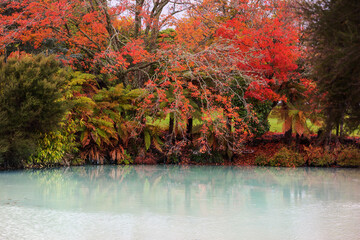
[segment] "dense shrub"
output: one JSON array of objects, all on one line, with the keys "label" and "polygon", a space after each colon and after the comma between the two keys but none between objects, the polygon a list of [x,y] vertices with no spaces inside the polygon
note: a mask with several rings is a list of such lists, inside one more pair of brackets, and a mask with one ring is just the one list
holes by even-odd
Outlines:
[{"label": "dense shrub", "polygon": [[321,167],[325,167],[333,165],[335,161],[333,156],[322,147],[318,147],[310,145],[309,147],[304,147],[304,159],[309,166]]},{"label": "dense shrub", "polygon": [[78,148],[80,144],[76,140],[76,126],[75,122],[70,120],[65,125],[65,122],[60,130],[48,133],[42,134],[38,147],[35,153],[31,155],[25,165],[27,167],[49,167],[59,165],[78,165],[83,162],[80,158],[77,158]]},{"label": "dense shrub", "polygon": [[268,116],[272,108],[272,104],[270,101],[266,101],[252,100],[251,102],[253,106],[253,109],[256,115],[257,120],[251,120],[249,123],[249,127],[253,134],[258,137],[263,135],[270,130],[270,125],[268,120]]},{"label": "dense shrub", "polygon": [[173,154],[168,155],[167,158],[166,162],[169,164],[179,164],[181,161],[181,156],[178,154],[173,153]]},{"label": "dense shrub", "polygon": [[263,135],[270,130],[270,125],[268,120],[268,116],[272,108],[272,103],[269,101],[261,101],[254,99],[249,99],[249,103],[251,104],[252,108],[252,112],[251,116],[254,116],[252,117],[248,117],[250,116],[247,111],[242,104],[243,103],[236,103],[240,110],[239,113],[244,119],[247,122],[249,129],[254,136],[259,137]]},{"label": "dense shrub", "polygon": [[269,156],[268,158],[265,154],[261,154],[257,156],[256,157],[254,163],[255,165],[260,166],[268,166],[270,162],[269,160]]},{"label": "dense shrub", "polygon": [[296,167],[303,166],[305,163],[304,159],[301,154],[298,153],[292,150],[285,147],[282,147],[270,160],[270,166],[281,167]]},{"label": "dense shrub", "polygon": [[213,151],[208,153],[209,152],[202,153],[198,152],[194,153],[190,156],[190,160],[197,163],[204,163],[219,164],[223,163],[225,158],[224,157],[221,153],[216,151]]},{"label": "dense shrub", "polygon": [[337,161],[336,161],[339,166],[346,167],[360,167],[360,151],[358,148],[352,147],[346,147],[340,152],[337,158]]},{"label": "dense shrub", "polygon": [[[72,94],[77,96],[73,98],[74,105],[72,112],[72,117],[77,121],[79,126],[78,133],[81,145],[80,150],[80,155],[82,159],[99,164],[103,164],[107,162],[122,164],[128,164],[133,161],[130,154],[134,153],[127,151],[129,145],[140,135],[139,125],[136,121],[132,113],[137,110],[136,100],[145,92],[141,89],[136,89],[124,88],[123,84],[118,84],[114,87],[98,89],[94,80],[94,76],[81,74],[75,79],[78,89]],[[151,142],[153,136],[148,132],[144,136],[147,147],[147,151],[150,146]]]},{"label": "dense shrub", "polygon": [[10,58],[6,63],[0,58],[0,160],[0,164],[12,167],[18,167],[36,150],[38,141],[42,134],[55,130],[58,126],[65,113],[65,105],[61,100],[62,94],[61,89],[65,82],[65,74],[60,65],[53,57],[46,57],[39,55],[37,56],[25,56],[18,58]]}]

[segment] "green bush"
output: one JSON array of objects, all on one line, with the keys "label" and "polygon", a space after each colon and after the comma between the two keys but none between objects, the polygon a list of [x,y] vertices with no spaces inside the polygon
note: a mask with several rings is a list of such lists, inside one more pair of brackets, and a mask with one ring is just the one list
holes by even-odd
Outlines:
[{"label": "green bush", "polygon": [[250,99],[249,102],[252,106],[252,110],[255,117],[253,118],[249,118],[249,115],[247,111],[244,107],[240,105],[240,109],[239,113],[244,119],[247,123],[250,131],[253,134],[257,137],[259,137],[263,135],[270,130],[270,124],[268,120],[268,116],[272,108],[271,106],[271,102],[269,101],[262,101],[254,99]]},{"label": "green bush", "polygon": [[310,145],[309,147],[304,147],[304,158],[307,163],[309,166],[320,167],[327,167],[333,165],[335,161],[334,158],[329,152],[325,151],[323,147],[319,147]]},{"label": "green bush", "polygon": [[171,155],[167,156],[167,163],[170,164],[179,164],[181,160],[181,156],[180,158],[179,154],[173,153],[174,154],[169,154]]},{"label": "green bush", "polygon": [[324,153],[324,155],[319,157],[312,160],[312,162],[310,166],[321,167],[328,167],[334,164],[334,162],[335,162],[333,158],[330,154]]},{"label": "green bush", "polygon": [[296,167],[303,166],[305,163],[304,159],[301,154],[298,153],[292,150],[285,147],[282,147],[270,160],[270,166],[281,167]]},{"label": "green bush", "polygon": [[61,130],[53,132],[43,134],[39,142],[38,147],[36,153],[32,154],[24,166],[28,167],[50,167],[58,165],[79,165],[79,159],[77,159],[77,156],[79,144],[76,140],[76,126],[75,121],[71,120],[63,124]]},{"label": "green bush", "polygon": [[65,73],[61,68],[60,64],[52,57],[39,56],[25,56],[18,58],[11,58],[5,63],[3,59],[0,59],[0,164],[4,164],[7,167],[21,167],[23,162],[27,160],[30,155],[35,152],[40,136],[45,133],[56,130],[64,116],[66,108],[64,102],[61,101],[62,94],[61,89],[65,82]]},{"label": "green bush", "polygon": [[360,151],[358,148],[352,147],[346,147],[340,152],[337,158],[337,164],[342,167],[360,167]]},{"label": "green bush", "polygon": [[221,153],[216,151],[213,151],[209,153],[194,153],[190,156],[190,160],[197,163],[205,163],[220,164],[224,162],[224,157]]},{"label": "green bush", "polygon": [[[232,105],[239,108],[238,112],[239,114],[247,124],[250,131],[255,137],[259,137],[263,135],[270,130],[270,124],[268,120],[268,116],[272,109],[272,102],[268,100],[263,101],[253,98],[247,98],[247,107],[245,107],[244,102],[237,97],[232,97]],[[232,87],[238,96],[244,96],[244,94],[249,87],[249,83],[243,78],[239,76],[232,84]],[[248,107],[251,106],[251,113],[250,115]]]},{"label": "green bush", "polygon": [[269,159],[266,155],[262,154],[259,154],[261,155],[256,156],[255,161],[255,165],[260,166],[268,166],[270,162],[269,163]]}]

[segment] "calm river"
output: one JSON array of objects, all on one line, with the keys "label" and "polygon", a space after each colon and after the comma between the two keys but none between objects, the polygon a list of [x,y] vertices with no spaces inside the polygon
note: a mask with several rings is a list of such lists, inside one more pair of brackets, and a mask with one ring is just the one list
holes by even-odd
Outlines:
[{"label": "calm river", "polygon": [[360,169],[314,169],[306,168],[292,169],[230,167],[156,166],[87,166],[44,170],[31,170],[0,172],[0,239],[122,239],[141,239],[161,240],[182,239],[186,240],[197,239],[211,240],[244,239],[302,239],[307,240],[360,239]]}]

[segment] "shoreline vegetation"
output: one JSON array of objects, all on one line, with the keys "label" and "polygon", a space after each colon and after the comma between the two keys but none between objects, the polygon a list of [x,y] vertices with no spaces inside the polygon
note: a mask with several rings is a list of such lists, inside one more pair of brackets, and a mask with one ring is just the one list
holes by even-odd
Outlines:
[{"label": "shoreline vegetation", "polygon": [[73,0],[48,1],[42,0],[5,1],[0,2],[0,169],[39,168],[91,164],[145,164],[248,165],[282,167],[360,167],[359,129],[360,123],[360,61],[358,53],[360,28],[359,16],[360,0],[259,0],[219,1],[215,0],[197,1],[141,0],[137,1]]},{"label": "shoreline vegetation", "polygon": [[277,167],[294,168],[298,167],[333,168],[360,168],[360,152],[359,147],[360,139],[356,137],[347,138],[343,139],[343,144],[335,140],[327,146],[319,146],[315,143],[319,139],[314,135],[311,139],[304,138],[298,141],[294,136],[294,141],[289,145],[284,142],[284,134],[274,133],[269,133],[246,144],[246,150],[230,159],[226,156],[222,155],[218,152],[204,153],[186,151],[181,155],[175,157],[169,158],[162,157],[158,155],[153,156],[149,154],[145,158],[130,162],[117,164],[116,162],[107,159],[102,163],[95,161],[84,161],[80,159],[74,162],[75,159],[68,159],[60,161],[55,164],[47,165],[36,164],[28,165],[24,164],[24,166],[19,168],[8,168],[0,167],[0,170],[37,169],[75,166],[94,165],[152,165],[209,166],[248,166]]}]

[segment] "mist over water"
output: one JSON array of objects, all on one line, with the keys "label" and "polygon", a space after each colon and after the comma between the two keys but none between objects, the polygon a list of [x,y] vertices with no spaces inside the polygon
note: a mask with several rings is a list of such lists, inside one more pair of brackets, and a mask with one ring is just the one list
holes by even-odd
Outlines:
[{"label": "mist over water", "polygon": [[45,170],[32,170],[0,172],[0,239],[230,239],[360,239],[360,169],[326,169],[304,168],[293,169],[281,168],[189,166],[86,166]]}]

